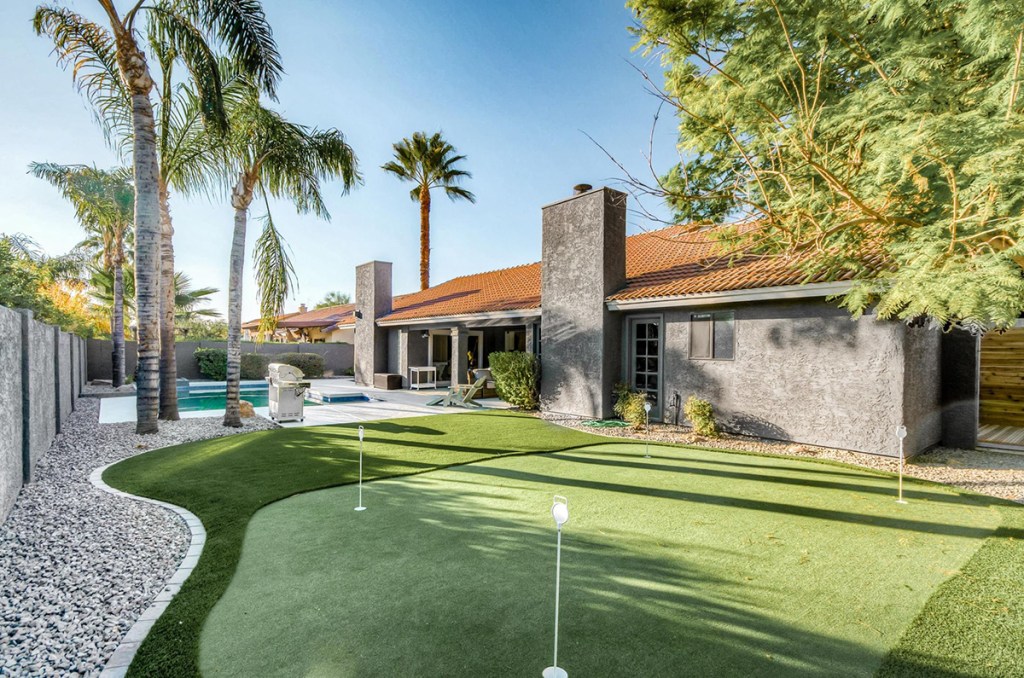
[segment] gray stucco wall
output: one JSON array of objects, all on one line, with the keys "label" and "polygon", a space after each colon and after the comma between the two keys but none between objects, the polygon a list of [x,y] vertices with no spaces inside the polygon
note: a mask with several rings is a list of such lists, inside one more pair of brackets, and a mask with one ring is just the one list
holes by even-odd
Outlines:
[{"label": "gray stucco wall", "polygon": [[74,393],[73,380],[74,369],[72,351],[72,336],[65,332],[59,332],[57,358],[57,378],[56,391],[58,395],[58,408],[59,414],[58,431],[72,414]]},{"label": "gray stucco wall", "polygon": [[23,384],[25,397],[22,402],[27,406],[27,412],[23,411],[23,436],[28,445],[23,453],[23,477],[26,483],[35,479],[35,467],[47,450],[57,431],[54,364],[56,360],[53,327],[34,320],[27,320],[28,353],[27,370],[27,384]]},{"label": "gray stucco wall", "polygon": [[608,417],[612,411],[612,389],[620,374],[621,320],[618,314],[608,311],[605,302],[607,296],[621,287],[625,279],[625,245],[626,195],[603,187],[542,208],[542,360],[541,403],[545,411],[592,417]]},{"label": "gray stucco wall", "polygon": [[22,456],[22,346],[21,342],[22,316],[16,311],[0,307],[0,376],[0,430],[0,523],[4,520],[12,508],[23,483]]},{"label": "gray stucco wall", "polygon": [[372,261],[357,267],[356,272],[355,303],[357,311],[361,312],[363,317],[356,320],[354,366],[356,384],[372,386],[374,373],[386,372],[388,368],[388,329],[377,326],[376,320],[390,312],[392,307],[392,265],[388,262]]},{"label": "gray stucco wall", "polygon": [[[662,398],[668,408],[677,392],[682,403],[692,393],[709,400],[726,431],[892,456],[899,453],[894,429],[905,420],[912,435],[907,446],[908,456],[939,440],[938,338],[935,331],[909,331],[902,323],[880,322],[869,316],[853,321],[846,311],[824,302],[755,303],[714,309],[735,311],[735,358],[731,360],[689,360],[687,355],[690,313],[708,309],[675,310],[664,312],[665,336]],[[908,361],[908,351],[916,356]],[[666,408],[666,419],[673,414]]]},{"label": "gray stucco wall", "polygon": [[942,434],[941,373],[941,331],[924,327],[909,327],[901,323],[904,335],[905,367],[903,389],[903,420],[909,433],[905,445],[908,454],[915,454],[941,442]]}]

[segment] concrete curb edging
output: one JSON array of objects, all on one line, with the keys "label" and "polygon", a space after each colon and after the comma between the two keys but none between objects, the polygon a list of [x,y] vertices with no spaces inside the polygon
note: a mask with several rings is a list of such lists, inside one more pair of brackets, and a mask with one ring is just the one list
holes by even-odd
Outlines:
[{"label": "concrete curb edging", "polygon": [[174,573],[154,599],[152,603],[135,622],[106,663],[99,678],[121,678],[125,675],[139,647],[157,620],[163,613],[197,564],[206,541],[206,531],[200,519],[189,511],[176,505],[123,492],[107,485],[102,479],[103,473],[112,463],[93,470],[89,477],[90,483],[97,488],[110,494],[160,506],[177,514],[185,523],[191,534],[191,540],[184,558]]}]

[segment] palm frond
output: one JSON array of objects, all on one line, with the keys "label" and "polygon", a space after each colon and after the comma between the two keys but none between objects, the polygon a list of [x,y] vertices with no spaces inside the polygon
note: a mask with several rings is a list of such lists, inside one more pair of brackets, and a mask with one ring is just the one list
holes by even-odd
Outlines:
[{"label": "palm frond", "polygon": [[259,0],[189,0],[197,10],[198,19],[204,27],[216,36],[243,73],[253,76],[267,95],[276,100],[276,87],[283,73],[281,58],[272,31]]},{"label": "palm frond", "polygon": [[33,27],[36,33],[50,38],[54,46],[53,53],[62,69],[70,67],[74,84],[90,103],[108,144],[123,155],[126,150],[124,141],[131,138],[131,109],[130,98],[122,80],[116,57],[116,45],[112,35],[105,28],[66,8],[43,5],[37,8],[33,18]]},{"label": "palm frond", "polygon": [[261,318],[260,323],[260,332],[271,332],[276,328],[277,316],[283,312],[285,301],[297,285],[294,271],[287,247],[274,225],[269,208],[264,218],[264,229],[256,241],[254,251],[255,275],[257,284]]},{"label": "palm frond", "polygon": [[228,127],[227,116],[223,107],[222,88],[218,59],[208,44],[203,32],[171,3],[166,1],[156,4],[151,11],[154,26],[157,33],[157,43],[173,50],[173,54],[182,60],[190,74],[200,102],[200,112],[208,128],[215,133],[226,134]]}]

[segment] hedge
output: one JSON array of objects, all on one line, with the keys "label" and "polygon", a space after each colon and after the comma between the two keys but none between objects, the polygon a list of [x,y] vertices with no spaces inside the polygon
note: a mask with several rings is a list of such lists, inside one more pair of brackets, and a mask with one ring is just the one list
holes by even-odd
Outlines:
[{"label": "hedge", "polygon": [[[267,366],[273,362],[288,364],[299,368],[307,378],[316,378],[324,376],[325,362],[323,357],[314,353],[293,353],[278,354],[256,353],[246,353],[241,356],[241,380],[259,380],[267,377]],[[199,370],[204,377],[217,381],[226,381],[227,352],[223,348],[197,348],[193,354],[197,361]]]},{"label": "hedge", "polygon": [[538,408],[537,378],[538,374],[538,363],[535,355],[517,351],[491,353],[488,357],[489,366],[500,398],[511,405],[526,410],[533,410]]}]

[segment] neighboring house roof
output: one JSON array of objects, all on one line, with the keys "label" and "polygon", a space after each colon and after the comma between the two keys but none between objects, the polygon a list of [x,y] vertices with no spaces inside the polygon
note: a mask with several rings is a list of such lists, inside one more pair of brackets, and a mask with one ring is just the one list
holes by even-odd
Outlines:
[{"label": "neighboring house roof", "polygon": [[[354,324],[353,312],[356,305],[351,304],[336,305],[308,311],[283,314],[278,316],[277,323],[278,328],[310,328],[315,327],[324,328],[325,332],[333,331],[332,327]],[[243,329],[259,329],[259,318],[241,325]]]}]

